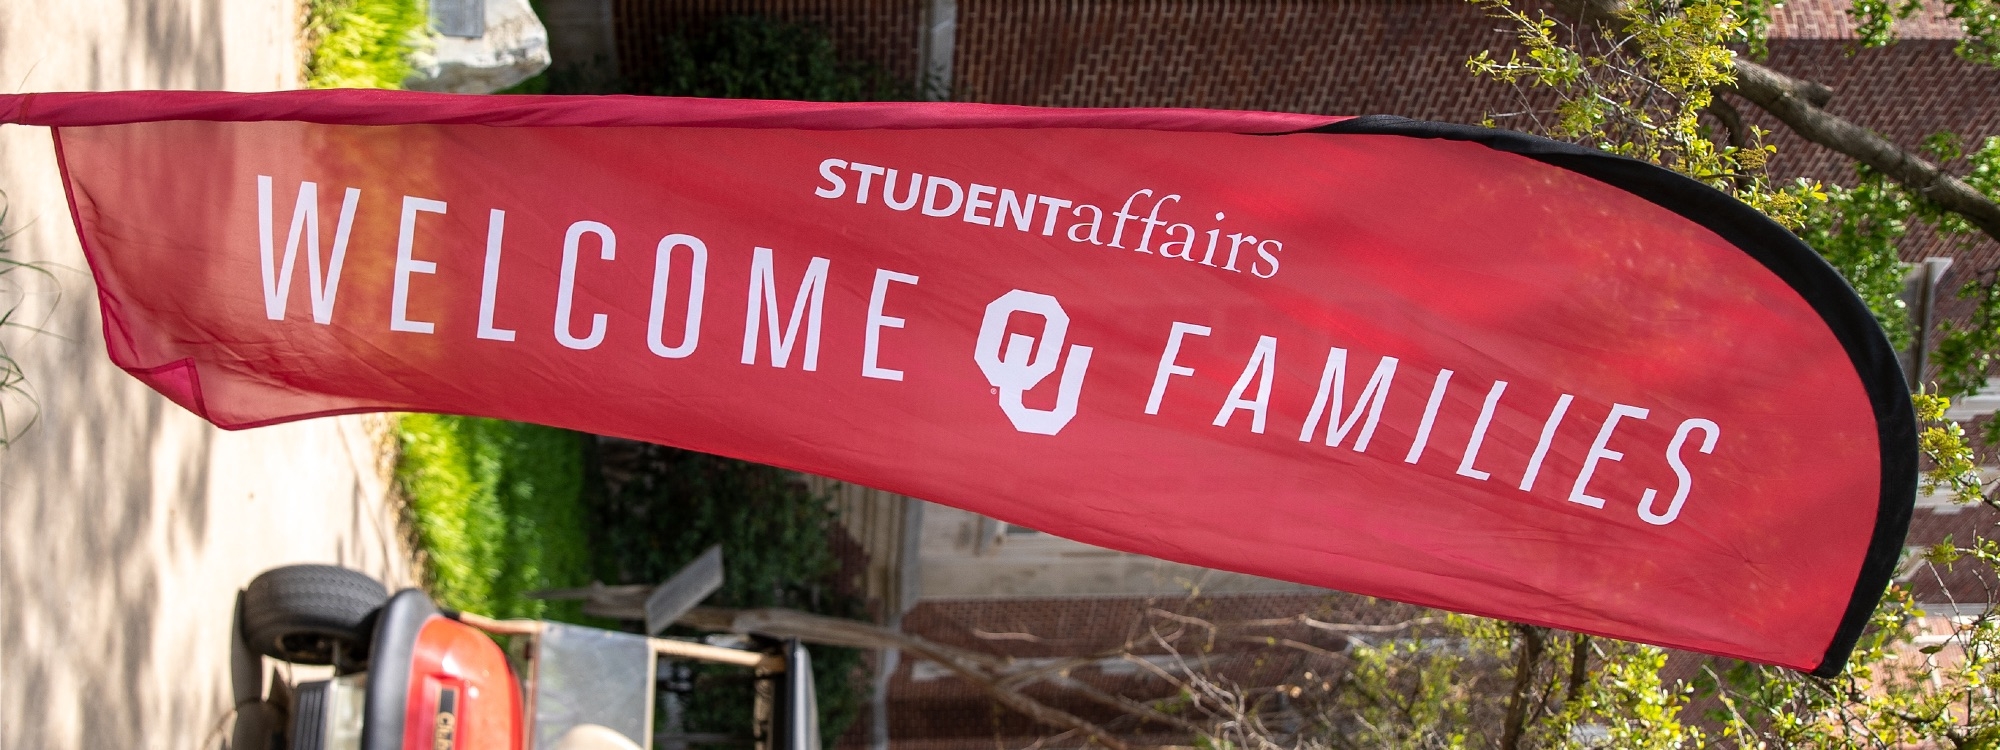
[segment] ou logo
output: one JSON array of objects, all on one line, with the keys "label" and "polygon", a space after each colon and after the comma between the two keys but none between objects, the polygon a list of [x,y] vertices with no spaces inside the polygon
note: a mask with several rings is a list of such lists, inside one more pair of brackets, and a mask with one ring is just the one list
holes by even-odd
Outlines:
[{"label": "ou logo", "polygon": [[[975,360],[991,384],[998,390],[1000,407],[1018,431],[1054,436],[1075,416],[1083,378],[1092,354],[1092,347],[1071,345],[1063,363],[1055,408],[1046,410],[1025,406],[1022,397],[1056,371],[1070,320],[1055,297],[1016,289],[1007,293],[987,306],[975,349]],[[1048,322],[1038,342],[1032,337],[1018,333],[1007,335],[1004,352],[1001,345],[1009,318],[1017,311],[1041,316]]]}]

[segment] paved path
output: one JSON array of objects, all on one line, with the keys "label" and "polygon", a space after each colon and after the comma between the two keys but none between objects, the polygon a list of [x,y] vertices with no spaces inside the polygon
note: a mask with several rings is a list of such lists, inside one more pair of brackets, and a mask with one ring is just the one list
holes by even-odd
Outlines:
[{"label": "paved path", "polygon": [[[0,189],[7,194],[15,255],[54,264],[54,279],[0,285],[0,305],[21,300],[27,320],[42,323],[48,334],[0,333],[9,352],[23,363],[40,404],[40,420],[15,446],[0,450],[0,749],[199,748],[219,746],[211,734],[231,709],[229,618],[236,590],[262,568],[293,561],[329,561],[360,567],[396,584],[410,581],[410,553],[388,504],[379,448],[382,422],[344,417],[235,433],[220,432],[155,395],[111,365],[104,353],[92,286],[71,229],[46,129],[0,126]],[[0,91],[151,88],[277,89],[296,86],[295,0],[0,0]],[[9,418],[22,414],[20,403],[7,403]]]}]

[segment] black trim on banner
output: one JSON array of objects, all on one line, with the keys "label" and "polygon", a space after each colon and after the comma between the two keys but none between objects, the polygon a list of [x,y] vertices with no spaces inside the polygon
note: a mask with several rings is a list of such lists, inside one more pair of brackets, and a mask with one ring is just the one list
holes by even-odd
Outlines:
[{"label": "black trim on banner", "polygon": [[1876,524],[1846,611],[1813,677],[1830,677],[1840,674],[1894,573],[1913,512],[1918,475],[1917,424],[1898,356],[1873,316],[1845,279],[1804,242],[1757,210],[1694,179],[1645,162],[1518,132],[1373,114],[1299,132],[1362,135],[1387,135],[1472,142],[1572,171],[1626,191],[1669,210],[1713,232],[1751,256],[1785,282],[1817,312],[1844,347],[1870,399],[1877,423],[1881,482]]}]

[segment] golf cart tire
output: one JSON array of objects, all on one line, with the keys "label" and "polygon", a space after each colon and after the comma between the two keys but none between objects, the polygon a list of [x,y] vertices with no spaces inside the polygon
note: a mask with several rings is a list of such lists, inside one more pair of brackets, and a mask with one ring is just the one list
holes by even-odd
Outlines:
[{"label": "golf cart tire", "polygon": [[383,584],[362,573],[333,565],[294,565],[267,570],[252,581],[243,594],[241,630],[246,644],[256,653],[290,663],[354,668],[365,661],[374,630],[374,617],[389,597]]}]

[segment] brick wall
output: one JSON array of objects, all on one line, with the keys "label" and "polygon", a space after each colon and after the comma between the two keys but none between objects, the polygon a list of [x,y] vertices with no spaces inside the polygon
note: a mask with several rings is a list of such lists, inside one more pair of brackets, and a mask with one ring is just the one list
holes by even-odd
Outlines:
[{"label": "brick wall", "polygon": [[1159,1],[961,0],[953,98],[974,101],[1045,106],[1167,106],[1346,114],[1389,113],[1436,119],[1475,119],[1484,110],[1511,106],[1507,88],[1474,82],[1464,72],[1463,61],[1494,37],[1475,9],[1458,0],[1430,0],[1357,3],[1178,0]]},{"label": "brick wall", "polygon": [[[1848,13],[1852,5],[1851,0],[1806,0],[1785,3],[1772,11],[1771,37],[1793,39],[1851,39],[1857,25]],[[1949,10],[1941,3],[1927,3],[1910,18],[1896,23],[1894,30],[1898,39],[1956,39],[1962,36],[1962,29],[1946,15]]]}]

